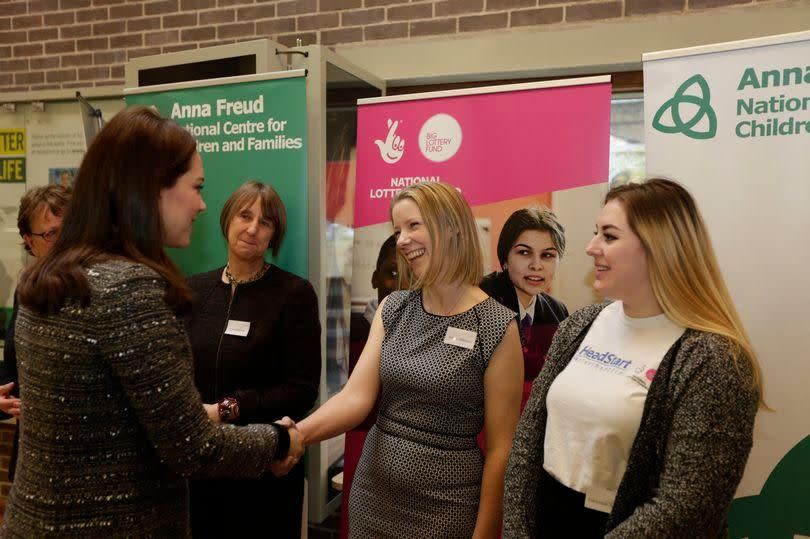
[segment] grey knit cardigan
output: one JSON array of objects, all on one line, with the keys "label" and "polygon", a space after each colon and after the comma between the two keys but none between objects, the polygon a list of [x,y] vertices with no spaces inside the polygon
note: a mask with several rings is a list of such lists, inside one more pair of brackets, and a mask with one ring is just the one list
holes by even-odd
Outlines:
[{"label": "grey knit cardigan", "polygon": [[[607,538],[640,538],[724,537],[727,532],[727,512],[742,475],[752,444],[753,428],[759,396],[753,385],[753,372],[747,361],[734,361],[728,341],[715,334],[687,329],[666,354],[650,387],[643,411],[640,427],[630,452],[627,468],[619,487],[606,529]],[[562,323],[553,340],[545,366],[533,384],[532,393],[520,420],[506,471],[503,536],[507,538],[543,537],[542,529],[537,529],[535,521],[538,504],[542,512],[543,494],[539,489],[539,480],[544,458],[544,441],[547,417],[546,398],[551,384],[572,358],[596,317],[607,304],[589,306],[577,311]]]},{"label": "grey knit cardigan", "polygon": [[16,474],[0,537],[190,537],[187,476],[256,477],[269,470],[278,439],[275,429],[268,425],[214,425],[207,416],[193,382],[191,350],[184,329],[163,299],[167,283],[149,268],[130,261],[112,260],[95,265],[86,271],[92,297],[86,308],[71,300],[53,316],[40,316],[22,306],[17,320],[16,340],[22,403],[20,453]]}]

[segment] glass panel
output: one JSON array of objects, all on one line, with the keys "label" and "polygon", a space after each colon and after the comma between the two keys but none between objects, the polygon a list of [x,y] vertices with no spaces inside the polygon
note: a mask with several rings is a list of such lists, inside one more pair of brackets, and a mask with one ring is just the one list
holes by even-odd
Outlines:
[{"label": "glass panel", "polygon": [[380,90],[332,64],[327,63],[326,154],[327,158],[325,194],[326,202],[326,239],[324,253],[326,257],[327,281],[326,373],[328,398],[338,392],[347,380],[349,368],[349,336],[351,299],[350,287],[352,272],[353,217],[355,182],[357,111],[356,99],[366,97],[375,97],[381,95]]},{"label": "glass panel", "polygon": [[640,94],[614,95],[611,106],[611,130],[609,180],[611,186],[642,181],[645,176],[644,116],[643,105],[643,98]]}]

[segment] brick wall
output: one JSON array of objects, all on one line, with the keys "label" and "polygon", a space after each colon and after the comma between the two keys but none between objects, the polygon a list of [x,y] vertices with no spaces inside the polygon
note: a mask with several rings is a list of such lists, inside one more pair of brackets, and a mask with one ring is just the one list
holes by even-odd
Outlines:
[{"label": "brick wall", "polygon": [[114,85],[123,85],[124,64],[133,58],[267,37],[291,46],[300,38],[304,44],[332,45],[404,38],[414,39],[489,31],[505,31],[529,27],[550,27],[621,18],[641,17],[663,13],[685,14],[693,10],[732,9],[738,6],[757,4],[765,0],[342,0],[0,0],[0,93],[7,92]]}]

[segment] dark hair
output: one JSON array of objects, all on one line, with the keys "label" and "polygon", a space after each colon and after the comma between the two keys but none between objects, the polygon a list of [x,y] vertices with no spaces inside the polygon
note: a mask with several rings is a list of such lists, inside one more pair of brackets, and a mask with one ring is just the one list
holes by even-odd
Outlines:
[{"label": "dark hair", "polygon": [[287,219],[286,209],[277,192],[269,185],[253,180],[249,180],[236,189],[224,204],[220,217],[221,230],[227,241],[229,227],[233,218],[237,213],[248,205],[253,203],[259,197],[261,201],[262,215],[273,223],[274,231],[269,246],[274,257],[277,256],[286,233]]},{"label": "dark hair", "polygon": [[72,199],[59,236],[51,252],[22,274],[19,289],[19,297],[22,304],[41,314],[54,314],[68,297],[78,298],[84,306],[89,304],[91,294],[84,269],[95,263],[113,257],[123,257],[145,265],[157,272],[167,281],[166,301],[176,312],[189,305],[190,292],[183,276],[165,252],[163,245],[163,225],[159,208],[161,190],[173,187],[179,176],[187,172],[196,149],[196,142],[186,130],[151,109],[139,106],[125,109],[116,115],[96,136],[83,159],[75,181]]},{"label": "dark hair", "polygon": [[379,269],[384,261],[390,254],[395,252],[396,244],[396,236],[392,234],[392,235],[387,238],[381,246],[378,255],[376,263],[376,269]]},{"label": "dark hair", "polygon": [[500,233],[497,246],[497,256],[502,267],[507,261],[509,251],[522,233],[527,230],[534,230],[542,232],[548,232],[561,258],[566,248],[565,229],[552,211],[545,207],[535,206],[517,210],[511,214],[504,224]]},{"label": "dark hair", "polygon": [[[58,184],[49,184],[49,185],[32,188],[25,193],[21,199],[18,213],[17,222],[19,233],[21,237],[32,233],[31,224],[31,220],[34,215],[40,208],[49,210],[54,216],[63,217],[69,204],[71,193],[70,189]],[[26,243],[24,243],[25,250],[31,255],[30,246]]]}]

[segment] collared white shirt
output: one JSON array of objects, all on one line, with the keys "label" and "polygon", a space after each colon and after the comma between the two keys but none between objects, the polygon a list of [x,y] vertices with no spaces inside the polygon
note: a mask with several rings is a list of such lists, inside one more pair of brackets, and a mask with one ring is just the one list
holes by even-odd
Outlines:
[{"label": "collared white shirt", "polygon": [[520,320],[523,320],[527,313],[531,318],[533,322],[535,313],[535,308],[537,300],[537,295],[534,295],[528,307],[524,308],[519,296],[518,297],[518,301]]}]

